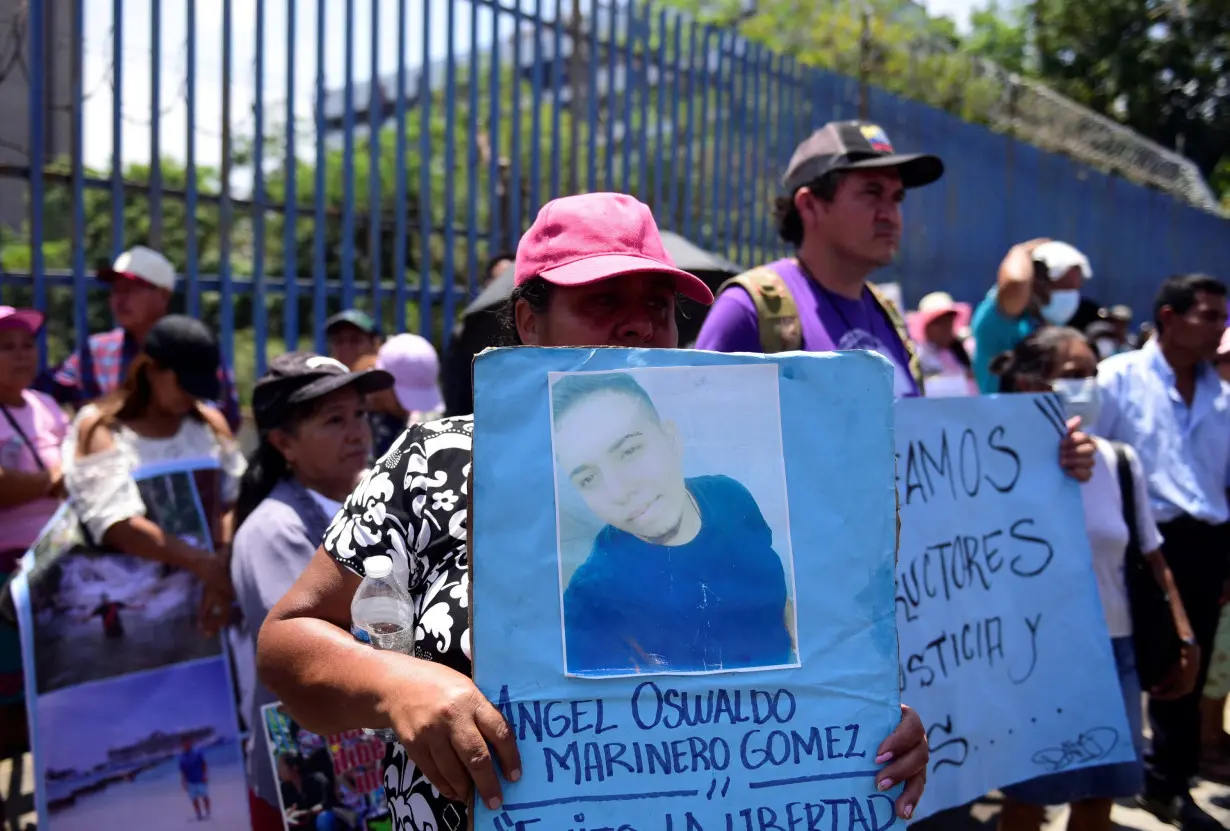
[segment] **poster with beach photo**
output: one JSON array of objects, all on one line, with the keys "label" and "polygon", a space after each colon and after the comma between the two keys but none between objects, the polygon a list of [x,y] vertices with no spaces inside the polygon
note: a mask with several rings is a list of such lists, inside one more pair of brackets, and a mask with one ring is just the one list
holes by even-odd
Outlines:
[{"label": "poster with beach photo", "polygon": [[[71,509],[67,509],[50,522],[27,559],[26,578],[34,648],[25,650],[26,674],[34,678],[39,695],[76,684],[223,654],[220,637],[204,635],[197,620],[202,587],[194,576],[178,568],[109,549],[86,540]],[[194,547],[211,551],[213,518],[204,509],[199,484],[216,489],[216,470],[207,461],[139,469],[135,475],[150,520]]]},{"label": "poster with beach photo", "polygon": [[243,756],[224,658],[211,658],[64,688],[39,697],[31,718],[38,734],[35,762],[40,778],[36,797],[40,810],[40,828],[49,831],[93,831],[104,828],[127,828],[154,831],[192,827],[235,829],[250,827]]},{"label": "poster with beach photo", "polygon": [[[179,829],[186,821],[224,828],[246,827],[248,820],[247,790],[229,655],[220,637],[205,635],[198,624],[202,589],[196,578],[180,569],[106,548],[87,538],[70,507],[56,515],[27,555],[11,591],[20,629],[41,829],[56,831],[103,828]],[[192,546],[211,552],[218,503],[216,465],[208,460],[178,462],[143,468],[134,473],[149,519]]]}]

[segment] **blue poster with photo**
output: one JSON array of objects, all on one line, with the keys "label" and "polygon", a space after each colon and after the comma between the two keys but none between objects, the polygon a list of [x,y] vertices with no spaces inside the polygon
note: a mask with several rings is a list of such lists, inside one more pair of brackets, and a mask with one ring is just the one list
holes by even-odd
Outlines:
[{"label": "blue poster with photo", "polygon": [[894,585],[895,516],[891,365],[871,353],[757,356],[667,350],[519,348],[486,352],[476,360],[472,549],[474,678],[480,689],[500,709],[516,733],[523,766],[520,781],[505,784],[504,803],[497,812],[476,805],[474,827],[496,831],[596,828],[678,831],[850,827],[879,831],[893,826],[896,789],[882,794],[876,788],[876,748],[899,722]]}]

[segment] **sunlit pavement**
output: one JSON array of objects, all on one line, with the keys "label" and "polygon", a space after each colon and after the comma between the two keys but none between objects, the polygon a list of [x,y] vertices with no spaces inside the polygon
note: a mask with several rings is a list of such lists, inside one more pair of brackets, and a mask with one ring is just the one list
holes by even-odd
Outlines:
[{"label": "sunlit pavement", "polygon": [[[33,804],[32,783],[33,765],[31,756],[26,754],[21,771],[15,771],[11,760],[0,761],[0,797],[4,800],[9,827],[15,831],[36,831],[37,827]],[[993,795],[974,806],[966,817],[957,816],[950,812],[939,821],[927,823],[928,829],[994,829],[999,808],[997,798]],[[1202,781],[1194,792],[1199,804],[1226,827],[1230,829],[1230,787]],[[1147,812],[1125,805],[1116,805],[1111,816],[1115,827],[1143,831],[1166,831],[1174,827],[1159,820]],[[1068,812],[1065,807],[1049,811],[1045,831],[1065,831]],[[12,792],[14,784],[19,790],[14,800]]]}]

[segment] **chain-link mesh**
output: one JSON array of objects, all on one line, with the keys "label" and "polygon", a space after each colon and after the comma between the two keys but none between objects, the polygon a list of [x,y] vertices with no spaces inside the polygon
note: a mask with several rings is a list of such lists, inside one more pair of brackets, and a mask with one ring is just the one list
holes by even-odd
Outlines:
[{"label": "chain-link mesh", "polygon": [[[893,91],[959,113],[968,120],[985,124],[1048,151],[1060,153],[1109,173],[1167,192],[1203,210],[1223,215],[1219,201],[1195,163],[1107,117],[1093,111],[1039,82],[1009,71],[991,61],[958,51],[958,45],[949,39],[919,34],[926,24],[925,9],[911,0],[891,15],[871,4],[877,0],[856,0],[849,8],[851,14],[872,14],[872,58],[893,65],[884,53],[893,51],[886,37],[877,38],[876,24],[891,18],[891,24],[911,26],[915,33],[909,41],[904,66],[909,81],[889,84]],[[955,86],[960,90],[959,101],[935,100],[939,90],[924,81],[931,72],[950,79],[965,75]]]},{"label": "chain-link mesh", "polygon": [[1091,110],[1040,83],[1008,72],[988,61],[977,61],[979,73],[995,81],[1003,92],[992,100],[985,116],[990,124],[1042,149],[1063,154],[1124,178],[1168,192],[1197,207],[1215,213],[1222,213],[1218,200],[1196,165],[1187,158],[1144,137],[1129,128]]}]

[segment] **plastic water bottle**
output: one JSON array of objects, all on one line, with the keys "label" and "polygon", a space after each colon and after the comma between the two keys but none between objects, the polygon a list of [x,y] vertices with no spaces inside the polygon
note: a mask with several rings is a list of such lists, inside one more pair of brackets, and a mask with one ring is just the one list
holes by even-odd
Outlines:
[{"label": "plastic water bottle", "polygon": [[[352,601],[351,608],[352,632],[356,638],[369,644],[376,649],[394,651],[413,656],[414,648],[415,618],[413,603],[394,575],[391,558],[382,554],[364,558],[364,577]],[[397,738],[395,732],[388,729],[370,730],[365,728],[365,732],[393,742]]]}]

